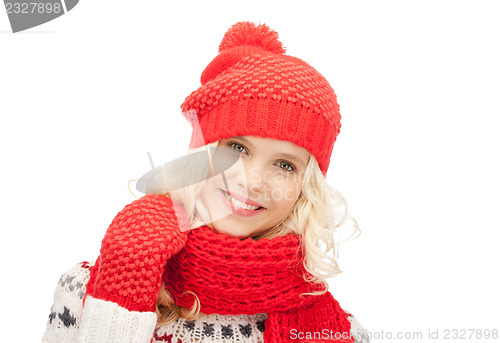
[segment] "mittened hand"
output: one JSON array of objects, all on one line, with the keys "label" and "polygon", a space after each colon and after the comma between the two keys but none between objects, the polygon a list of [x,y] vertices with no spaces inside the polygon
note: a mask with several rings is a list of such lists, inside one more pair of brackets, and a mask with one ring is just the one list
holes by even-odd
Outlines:
[{"label": "mittened hand", "polygon": [[154,311],[156,300],[162,281],[162,275],[168,259],[182,249],[187,239],[187,235],[184,231],[188,230],[189,224],[187,217],[180,206],[169,198],[161,195],[147,195],[126,206],[114,219],[108,229],[102,242],[98,264],[93,269],[87,293],[95,298],[113,302],[131,311]]}]

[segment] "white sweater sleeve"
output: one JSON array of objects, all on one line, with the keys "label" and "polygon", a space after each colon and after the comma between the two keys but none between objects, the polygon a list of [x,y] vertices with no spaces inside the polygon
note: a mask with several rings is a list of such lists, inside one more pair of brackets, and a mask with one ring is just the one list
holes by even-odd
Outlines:
[{"label": "white sweater sleeve", "polygon": [[49,316],[45,332],[42,339],[42,343],[75,343],[80,323],[80,319],[83,307],[83,300],[86,290],[86,285],[90,277],[90,267],[94,263],[83,262],[78,264],[64,273],[59,280],[54,293],[54,301]]},{"label": "white sweater sleeve", "polygon": [[130,311],[112,302],[96,299],[90,296],[85,297],[85,307],[83,302],[86,292],[86,286],[90,276],[90,268],[94,263],[84,262],[78,264],[64,273],[57,284],[54,294],[54,302],[48,320],[46,329],[41,343],[150,343],[156,326],[157,316],[155,312],[142,312]]},{"label": "white sweater sleeve", "polygon": [[146,312],[130,311],[113,302],[101,300],[87,295],[82,315],[81,325],[77,337],[76,343],[151,343],[157,320],[157,316],[155,312]]},{"label": "white sweater sleeve", "polygon": [[369,336],[367,331],[354,316],[350,313],[346,311],[347,317],[351,324],[351,335],[354,339],[354,343],[370,343],[370,336]]}]

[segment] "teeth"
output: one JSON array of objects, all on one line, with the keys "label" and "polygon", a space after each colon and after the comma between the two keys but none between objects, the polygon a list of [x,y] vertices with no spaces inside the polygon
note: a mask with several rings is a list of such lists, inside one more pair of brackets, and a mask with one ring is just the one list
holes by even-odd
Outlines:
[{"label": "teeth", "polygon": [[258,206],[254,206],[243,203],[240,201],[236,199],[235,199],[225,192],[224,191],[224,195],[235,205],[244,209],[251,210],[255,210],[259,208]]}]

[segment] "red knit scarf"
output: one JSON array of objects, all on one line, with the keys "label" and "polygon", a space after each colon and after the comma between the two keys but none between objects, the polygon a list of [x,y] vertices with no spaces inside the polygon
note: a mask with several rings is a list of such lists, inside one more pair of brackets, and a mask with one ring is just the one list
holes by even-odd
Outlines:
[{"label": "red knit scarf", "polygon": [[289,342],[302,342],[297,338],[315,333],[324,338],[335,338],[344,333],[344,339],[350,332],[350,324],[346,314],[329,292],[321,296],[299,296],[303,293],[323,290],[324,286],[305,282],[302,276],[305,271],[302,263],[303,255],[300,236],[292,235],[270,239],[265,238],[255,241],[249,238],[244,240],[224,234],[213,232],[207,225],[190,231],[188,239],[183,249],[168,261],[163,279],[176,304],[189,308],[193,307],[194,297],[189,293],[182,295],[186,291],[193,291],[198,297],[201,304],[201,312],[208,314],[216,313],[226,315],[267,313],[268,317],[265,323],[264,339],[266,343]]}]

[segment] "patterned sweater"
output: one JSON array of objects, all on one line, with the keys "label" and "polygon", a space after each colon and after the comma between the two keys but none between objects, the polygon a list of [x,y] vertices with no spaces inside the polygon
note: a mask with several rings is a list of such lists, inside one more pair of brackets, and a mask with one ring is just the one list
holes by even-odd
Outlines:
[{"label": "patterned sweater", "polygon": [[[192,321],[180,318],[172,323],[157,325],[151,343],[157,343],[163,342],[174,343],[224,342],[229,343],[264,343],[263,334],[267,317],[265,313],[250,315],[228,315],[212,314],[204,316]],[[83,308],[83,301],[86,290],[86,285],[90,277],[90,268],[94,263],[82,262],[70,269],[61,276],[54,293],[54,302],[50,312],[45,333],[42,339],[42,343],[76,343],[80,324],[80,318]],[[369,343],[370,341],[366,331],[354,317],[347,312],[348,318],[351,323],[351,333],[356,343]],[[115,328],[106,341],[101,343],[115,342],[125,343],[122,337],[119,337],[120,317],[111,318],[109,326]],[[302,338],[299,333],[290,333],[297,336],[297,342]],[[92,329],[86,331],[92,336]],[[102,338],[102,333],[98,334]]]}]

